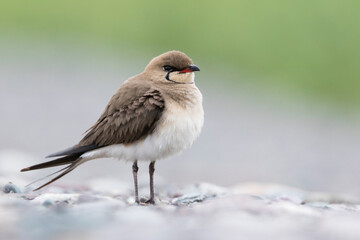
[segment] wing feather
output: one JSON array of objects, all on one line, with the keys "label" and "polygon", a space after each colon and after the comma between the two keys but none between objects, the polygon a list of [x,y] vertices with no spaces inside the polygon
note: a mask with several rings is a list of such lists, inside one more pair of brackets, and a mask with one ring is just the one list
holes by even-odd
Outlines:
[{"label": "wing feather", "polygon": [[[121,91],[112,97],[108,106],[100,118],[87,132],[83,139],[80,141],[79,146],[95,145],[101,147],[110,145],[123,143],[126,144],[134,142],[144,137],[152,132],[156,128],[156,124],[160,117],[165,106],[163,98],[158,90],[146,89],[143,93],[132,101],[124,101],[119,95]],[[128,102],[128,104],[121,104],[124,102]]]}]

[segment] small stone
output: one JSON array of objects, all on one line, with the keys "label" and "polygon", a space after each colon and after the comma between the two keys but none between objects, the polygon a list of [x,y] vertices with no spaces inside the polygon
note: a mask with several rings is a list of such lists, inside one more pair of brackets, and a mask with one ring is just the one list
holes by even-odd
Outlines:
[{"label": "small stone", "polygon": [[3,191],[5,193],[21,193],[21,192],[20,188],[15,185],[11,182],[10,182],[4,186]]},{"label": "small stone", "polygon": [[171,202],[176,205],[188,205],[192,203],[198,202],[202,202],[206,199],[215,197],[215,195],[209,196],[207,196],[203,194],[187,194],[180,197],[172,199],[172,201]]},{"label": "small stone", "polygon": [[48,199],[46,200],[42,203],[43,206],[48,207],[54,206],[55,204],[52,200]]}]

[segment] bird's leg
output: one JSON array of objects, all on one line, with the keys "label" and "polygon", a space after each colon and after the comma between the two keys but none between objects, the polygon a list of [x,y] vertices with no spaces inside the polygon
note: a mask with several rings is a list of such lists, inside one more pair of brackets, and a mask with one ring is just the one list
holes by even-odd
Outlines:
[{"label": "bird's leg", "polygon": [[154,197],[154,185],[153,176],[155,169],[155,161],[151,161],[150,165],[149,166],[150,183],[150,200],[149,198],[148,203],[153,204],[155,204]]},{"label": "bird's leg", "polygon": [[132,166],[133,178],[134,178],[135,194],[135,202],[138,203],[139,203],[138,188],[138,183],[137,174],[139,167],[138,169],[137,161],[135,161]]}]

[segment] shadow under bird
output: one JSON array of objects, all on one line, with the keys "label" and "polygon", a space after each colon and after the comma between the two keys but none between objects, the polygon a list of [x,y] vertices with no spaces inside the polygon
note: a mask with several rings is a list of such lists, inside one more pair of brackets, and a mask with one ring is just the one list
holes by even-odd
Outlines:
[{"label": "shadow under bird", "polygon": [[150,198],[148,203],[154,204],[154,186],[153,177],[156,161],[181,152],[191,145],[200,133],[203,125],[204,115],[202,104],[202,94],[196,86],[194,80],[194,72],[200,70],[187,55],[178,51],[170,51],[152,59],[143,72],[125,81],[111,98],[104,111],[95,124],[86,131],[84,136],[80,142],[71,148],[52,154],[46,157],[59,157],[54,160],[32,166],[21,170],[22,172],[32,170],[67,165],[66,167],[54,173],[60,173],[56,177],[36,189],[38,190],[64,176],[86,161],[101,158],[113,158],[133,162],[132,169],[135,188],[135,201],[139,204],[137,175],[138,169],[137,161],[149,161],[150,187]]}]

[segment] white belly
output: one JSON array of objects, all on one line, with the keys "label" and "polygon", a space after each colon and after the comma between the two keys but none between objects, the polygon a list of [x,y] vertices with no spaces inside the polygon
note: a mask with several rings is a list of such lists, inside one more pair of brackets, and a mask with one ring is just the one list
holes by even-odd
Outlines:
[{"label": "white belly", "polygon": [[152,134],[141,140],[133,144],[123,145],[125,144],[118,144],[105,147],[85,153],[81,156],[85,161],[97,158],[105,158],[109,157],[129,161],[153,161],[162,159],[174,154],[179,153],[189,147],[199,135],[203,125],[204,117],[201,98],[199,103],[190,107],[184,108],[174,102],[167,102],[166,107],[157,127]]}]

